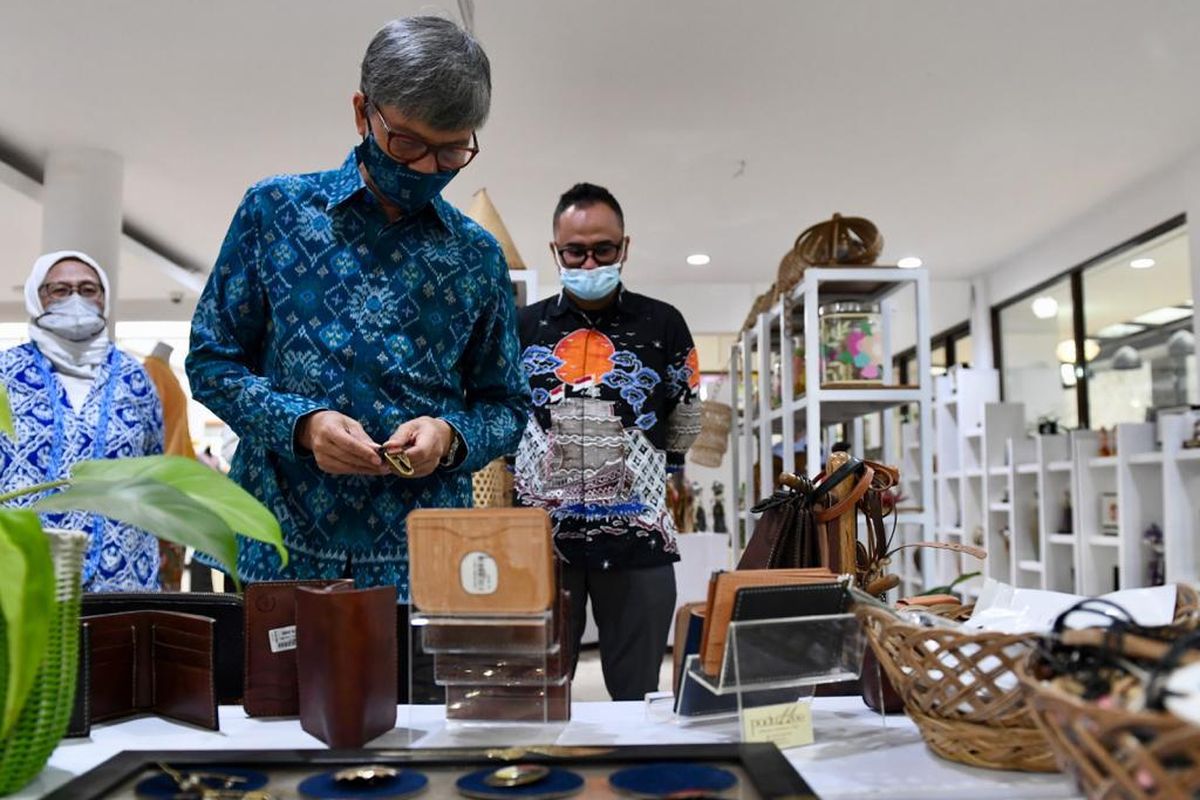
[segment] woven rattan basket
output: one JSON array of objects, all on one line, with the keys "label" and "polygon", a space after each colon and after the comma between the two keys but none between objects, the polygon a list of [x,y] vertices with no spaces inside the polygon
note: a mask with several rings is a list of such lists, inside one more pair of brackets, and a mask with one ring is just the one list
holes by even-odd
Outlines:
[{"label": "woven rattan basket", "polygon": [[[860,604],[854,609],[883,668],[904,701],[907,714],[914,720],[928,746],[940,756],[964,764],[995,769],[1051,772],[1059,769],[1044,732],[1037,724],[1016,671],[1032,652],[1035,636],[921,627],[901,619],[882,609]],[[1182,630],[1195,625],[1200,609],[1195,591],[1180,584],[1177,596],[1175,626]]]},{"label": "woven rattan basket", "polygon": [[[85,533],[56,531],[48,532],[55,572],[56,600],[54,612],[48,621],[50,636],[46,657],[35,678],[32,690],[12,731],[0,744],[0,795],[9,794],[23,787],[39,773],[66,732],[73,707],[78,663],[78,644],[82,581],[82,565],[89,538]],[[0,629],[0,642],[6,640]]]},{"label": "woven rattan basket", "polygon": [[513,477],[503,457],[491,462],[481,470],[472,474],[473,503],[476,508],[512,507]]},{"label": "woven rattan basket", "polygon": [[904,700],[906,711],[917,725],[927,745],[939,756],[964,764],[995,769],[1035,771],[1055,771],[1054,759],[1026,706],[1012,668],[1032,651],[1033,636],[964,631],[946,628],[925,628],[896,617],[885,610],[860,604],[855,609],[874,652],[892,684]]},{"label": "woven rattan basket", "polygon": [[[1033,718],[1048,741],[1060,768],[1073,776],[1089,798],[1147,800],[1169,798],[1191,798],[1200,795],[1200,728],[1165,712],[1134,712],[1118,708],[1105,708],[1066,692],[1053,684],[1035,679],[1030,673],[1039,656],[1035,654],[1017,666],[1017,674]],[[1200,609],[1195,590],[1180,584],[1175,625],[1167,629],[1168,635],[1188,632],[1200,625]]]}]

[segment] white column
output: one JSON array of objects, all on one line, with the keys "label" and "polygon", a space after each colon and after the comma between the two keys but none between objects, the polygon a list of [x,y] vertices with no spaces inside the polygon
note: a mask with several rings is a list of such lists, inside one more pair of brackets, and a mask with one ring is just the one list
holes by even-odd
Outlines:
[{"label": "white column", "polygon": [[42,249],[46,252],[69,249],[81,251],[93,257],[106,271],[110,285],[110,330],[115,319],[122,219],[123,175],[123,159],[118,154],[99,149],[79,148],[52,151],[47,158],[44,175]]},{"label": "white column", "polygon": [[993,368],[995,363],[993,350],[990,295],[986,276],[979,276],[970,281],[970,312],[969,323],[972,342],[972,368],[987,369]]}]

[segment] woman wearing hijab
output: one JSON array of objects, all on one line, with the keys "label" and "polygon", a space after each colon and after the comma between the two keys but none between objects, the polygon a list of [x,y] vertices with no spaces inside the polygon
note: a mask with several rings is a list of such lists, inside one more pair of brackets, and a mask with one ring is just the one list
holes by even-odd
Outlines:
[{"label": "woman wearing hijab", "polygon": [[[4,492],[68,476],[73,465],[82,460],[159,454],[163,449],[163,421],[160,401],[143,367],[132,357],[114,347],[105,329],[109,308],[109,286],[106,272],[83,252],[59,251],[39,257],[24,288],[31,342],[0,352],[0,377],[8,392],[16,433],[15,441],[0,435],[0,486]],[[158,547],[153,536],[133,527],[83,512],[42,515],[45,526],[86,531],[92,537],[84,568],[85,591],[124,591],[158,589]],[[41,496],[22,496],[13,503],[28,506]]]}]

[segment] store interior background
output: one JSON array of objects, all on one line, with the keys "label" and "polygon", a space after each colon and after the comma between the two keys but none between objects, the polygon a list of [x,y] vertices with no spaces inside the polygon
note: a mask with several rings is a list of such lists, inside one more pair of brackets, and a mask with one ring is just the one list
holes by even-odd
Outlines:
[{"label": "store interior background", "polygon": [[[916,255],[930,271],[935,369],[946,369],[948,339],[956,362],[1002,367],[1006,398],[1026,402],[1031,420],[1047,414],[1070,426],[1078,421],[1076,394],[1064,379],[1056,349],[1072,336],[1072,294],[1064,273],[1082,264],[1087,335],[1098,343],[1088,409],[1092,426],[1143,419],[1157,378],[1176,380],[1189,403],[1200,397],[1194,354],[1181,360],[1183,374],[1161,377],[1169,332],[1193,326],[1193,288],[1200,280],[1200,225],[1182,224],[1131,250],[1100,256],[1169,220],[1200,219],[1200,5],[1192,0],[978,0],[758,0],[749,3],[709,0],[485,0],[457,3],[280,0],[142,1],[3,0],[0,4],[0,306],[0,346],[24,339],[23,281],[42,247],[44,167],[51,154],[98,147],[119,158],[125,234],[115,266],[117,341],[138,356],[165,340],[182,381],[189,317],[244,188],[269,174],[334,168],[356,142],[350,103],[363,50],[375,28],[396,15],[434,13],[469,23],[489,53],[494,71],[493,115],[480,133],[481,155],[445,192],[462,209],[485,186],[546,297],[559,288],[547,245],[552,209],[560,192],[581,179],[606,185],[624,205],[633,250],[624,274],[630,287],[680,307],[696,337],[705,373],[724,374],[731,346],[755,297],[771,285],[781,257],[802,229],[837,212],[873,219],[887,240],[881,264]],[[193,403],[192,435],[218,452],[233,441],[218,420]],[[1117,346],[1136,344],[1143,363],[1132,371],[1110,369]],[[689,466],[689,477],[704,484],[733,481],[727,463],[717,470]],[[1054,313],[1038,318],[1030,305],[1041,296],[1056,300]],[[901,320],[895,353],[914,344]],[[1134,271],[1128,262],[1148,255],[1156,266]],[[696,252],[711,257],[704,267],[685,263]]]}]

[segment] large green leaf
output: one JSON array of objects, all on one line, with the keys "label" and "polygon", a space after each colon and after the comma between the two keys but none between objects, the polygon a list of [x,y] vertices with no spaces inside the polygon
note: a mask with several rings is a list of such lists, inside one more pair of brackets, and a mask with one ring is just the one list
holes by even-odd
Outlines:
[{"label": "large green leaf", "polygon": [[49,638],[48,621],[53,614],[54,594],[54,570],[49,544],[36,515],[30,511],[0,510],[0,612],[3,616],[6,662],[0,670],[5,679],[0,687],[2,711],[0,718],[0,742],[6,737],[17,720],[32,687],[37,670],[44,658]]},{"label": "large green leaf", "polygon": [[6,434],[10,440],[15,440],[16,436],[15,431],[10,404],[6,388],[3,383],[0,383],[0,431]]},{"label": "large green leaf", "polygon": [[215,558],[230,575],[236,575],[237,544],[234,532],[224,519],[200,502],[172,486],[146,478],[131,478],[123,480],[90,480],[73,482],[66,489],[41,499],[32,508],[39,512],[80,510],[112,518],[141,528],[160,538],[194,548]]},{"label": "large green leaf", "polygon": [[73,467],[71,477],[73,487],[93,482],[133,479],[151,479],[168,485],[190,497],[222,518],[229,527],[241,535],[273,545],[285,567],[288,562],[288,553],[283,545],[281,529],[273,514],[252,495],[226,476],[194,459],[177,456],[149,456],[111,460],[92,460],[81,462]]}]

